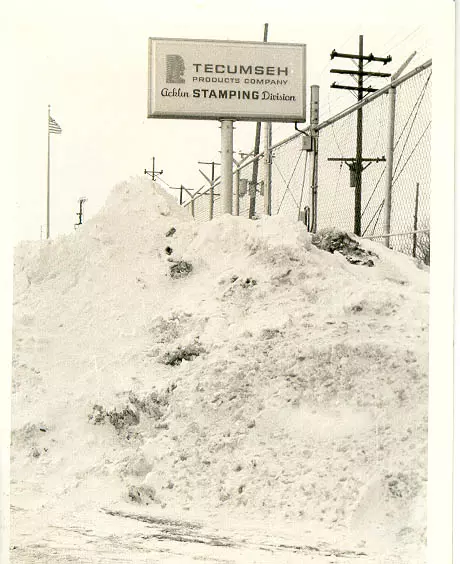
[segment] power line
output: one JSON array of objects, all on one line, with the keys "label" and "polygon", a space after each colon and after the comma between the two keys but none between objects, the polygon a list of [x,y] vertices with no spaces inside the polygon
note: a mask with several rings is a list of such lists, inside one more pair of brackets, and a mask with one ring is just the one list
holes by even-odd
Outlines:
[{"label": "power line", "polygon": [[286,181],[279,168],[275,160],[274,163],[284,181],[286,185],[286,189],[284,193],[278,208],[278,212],[276,213],[279,213],[287,191],[291,194],[291,196],[293,199],[296,206],[297,207],[298,207],[297,203],[293,194],[291,190],[290,189],[290,184],[294,175],[301,157],[302,153],[303,152],[300,152],[294,168],[288,183],[286,183]]},{"label": "power line", "polygon": [[411,152],[404,163],[398,175],[394,178],[393,183],[393,187],[396,183],[396,182],[402,173],[413,154],[431,125],[431,120],[430,120],[416,143],[413,148]]},{"label": "power line", "polygon": [[299,204],[299,214],[300,214],[302,203],[306,177],[308,158],[308,153],[309,152],[305,151],[305,157],[304,170],[303,175],[301,192]]},{"label": "power line", "polygon": [[[407,133],[406,139],[402,149],[397,163],[394,169],[394,174],[395,176],[403,156],[406,147],[408,142],[417,117],[419,113],[422,101],[427,88],[427,86],[431,76],[431,72],[425,84],[421,94],[413,107],[417,109],[416,110],[411,125]],[[400,136],[395,146],[397,145],[401,136]],[[414,109],[411,113],[411,116],[414,111]]]},{"label": "power line", "polygon": [[[414,112],[417,112],[412,123],[411,130],[416,116],[419,110],[429,82],[431,78],[432,73],[431,71],[417,99],[401,132],[395,144],[395,148],[397,146],[400,140],[403,135],[405,130],[411,119]],[[408,137],[410,133],[409,130]]]},{"label": "power line", "polygon": [[[382,209],[384,204],[384,200],[383,199],[379,206],[374,213],[366,227],[363,232],[363,235],[365,235],[372,222],[378,214],[377,221],[377,223],[380,216],[380,213]],[[375,231],[375,227],[374,225],[374,229]]]},{"label": "power line", "polygon": [[362,217],[363,217],[370,203],[371,199],[372,199],[381,180],[385,172],[386,168],[387,167],[384,167],[376,184],[366,204],[362,213]]},{"label": "power line", "polygon": [[395,45],[392,46],[387,49],[388,51],[392,50],[393,51],[396,49],[408,39],[420,30],[422,26],[420,24],[416,29],[411,32],[404,38]]},{"label": "power line", "polygon": [[[356,26],[349,36],[339,47],[339,49],[341,49],[354,37],[361,26],[359,25],[357,26]],[[328,61],[321,72],[320,73],[320,77],[322,76],[324,72],[328,67],[330,65],[330,61]]]},{"label": "power line", "polygon": [[329,221],[330,225],[332,222],[332,215],[334,211],[336,199],[337,197],[338,187],[343,167],[343,162],[340,162],[340,167],[334,192],[333,200],[333,204],[331,207],[331,211]]}]

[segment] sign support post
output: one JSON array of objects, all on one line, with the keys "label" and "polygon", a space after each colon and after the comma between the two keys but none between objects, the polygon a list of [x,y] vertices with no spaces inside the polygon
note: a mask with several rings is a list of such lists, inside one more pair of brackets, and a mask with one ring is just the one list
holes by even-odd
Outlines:
[{"label": "sign support post", "polygon": [[233,166],[233,120],[221,120],[221,163],[222,167],[221,172],[222,200],[222,214],[232,214],[232,194],[233,176],[232,172]]}]

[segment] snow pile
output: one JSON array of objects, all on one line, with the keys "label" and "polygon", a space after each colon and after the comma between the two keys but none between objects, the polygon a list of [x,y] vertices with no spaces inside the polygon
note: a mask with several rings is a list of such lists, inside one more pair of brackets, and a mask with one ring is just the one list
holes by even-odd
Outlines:
[{"label": "snow pile", "polygon": [[405,551],[401,561],[408,562],[408,554],[423,549],[425,522],[427,409],[428,275],[407,258],[369,242],[362,245],[373,253],[374,267],[350,264],[343,255],[316,249],[303,225],[278,216],[253,221],[227,216],[199,226],[165,192],[148,180],[134,179],[116,187],[103,210],[76,233],[47,243],[21,245],[16,252],[15,293],[12,470],[13,505],[29,510],[87,511],[88,507],[142,505],[144,510],[190,511],[210,516],[222,513],[318,523],[327,530],[349,530],[389,551]]}]

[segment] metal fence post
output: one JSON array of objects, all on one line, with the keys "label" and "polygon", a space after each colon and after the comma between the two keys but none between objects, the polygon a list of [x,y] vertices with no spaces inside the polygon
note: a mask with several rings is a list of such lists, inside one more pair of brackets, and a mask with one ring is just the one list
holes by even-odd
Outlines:
[{"label": "metal fence post", "polygon": [[234,200],[233,211],[234,215],[239,216],[239,194],[240,174],[240,170],[237,168],[233,178],[234,182]]},{"label": "metal fence post", "polygon": [[[391,203],[392,191],[393,169],[394,143],[395,118],[396,96],[396,88],[391,87],[389,94],[389,119],[387,139],[386,156],[385,183],[384,219],[384,234],[389,235],[391,231]],[[390,237],[388,236],[384,238],[384,243],[386,247],[390,247]]]},{"label": "metal fence post", "polygon": [[209,220],[211,220],[213,219],[214,211],[214,188],[212,184],[209,189]]},{"label": "metal fence post", "polygon": [[[388,236],[391,232],[391,217],[393,170],[394,144],[395,119],[396,111],[396,87],[391,84],[389,91],[389,120],[387,136],[386,158],[385,181],[384,219],[384,234]],[[397,79],[416,54],[415,51],[391,77],[391,82]],[[384,237],[384,243],[386,247],[390,247],[390,236]]]}]

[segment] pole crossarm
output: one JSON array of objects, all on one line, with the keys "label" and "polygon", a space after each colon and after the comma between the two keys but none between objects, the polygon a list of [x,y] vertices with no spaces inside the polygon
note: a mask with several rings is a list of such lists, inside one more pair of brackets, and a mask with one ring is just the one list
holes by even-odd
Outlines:
[{"label": "pole crossarm", "polygon": [[376,57],[371,53],[368,55],[359,55],[343,53],[338,53],[334,48],[330,55],[332,61],[335,57],[342,58],[357,59],[362,61],[366,60],[370,62],[374,61],[381,62],[384,64],[386,64],[392,61],[392,56],[382,57]]},{"label": "pole crossarm", "polygon": [[[357,111],[361,107],[363,107],[382,95],[383,95],[389,92],[391,88],[395,88],[398,86],[432,65],[432,59],[430,59],[403,76],[398,78],[380,89],[375,93],[374,93],[332,117],[320,123],[315,129],[319,131],[342,119],[348,115]],[[283,142],[290,141],[290,137]],[[296,134],[291,137],[295,137],[300,134]]]},{"label": "pole crossarm", "polygon": [[[381,156],[383,157],[371,158],[361,158],[360,160],[363,162],[381,162],[386,161],[386,156]],[[356,161],[356,157],[352,157],[346,158],[345,157],[341,158],[337,157],[338,158],[329,158],[326,160],[331,161],[336,161],[349,162]]]},{"label": "pole crossarm", "polygon": [[220,183],[220,175],[218,176],[213,180],[212,180],[200,169],[198,169],[199,171],[207,181],[208,182],[210,186],[214,186]]},{"label": "pole crossarm", "polygon": [[378,89],[370,87],[362,87],[354,86],[340,85],[335,82],[331,84],[331,88],[351,90],[361,92],[366,92],[370,93],[379,91],[378,90]]},{"label": "pole crossarm", "polygon": [[[331,59],[337,58],[347,58],[357,61],[358,70],[348,70],[332,69],[330,73],[345,74],[349,75],[357,80],[357,86],[341,85],[334,82],[331,86],[331,88],[348,90],[353,93],[357,92],[357,97],[359,103],[365,98],[364,94],[375,93],[378,89],[364,86],[364,77],[368,76],[381,77],[391,77],[390,73],[369,72],[364,70],[364,61],[373,62],[379,62],[386,64],[392,60],[391,56],[385,57],[377,57],[372,53],[364,56],[363,47],[364,36],[360,34],[359,39],[359,53],[355,54],[339,53],[334,49],[331,54]],[[359,237],[361,234],[361,209],[362,187],[362,172],[372,161],[364,168],[362,164],[363,160],[363,114],[362,105],[357,110],[357,117],[356,158],[350,161],[345,161],[355,176],[354,231]]]},{"label": "pole crossarm", "polygon": [[390,77],[392,73],[385,73],[366,71],[353,70],[337,69],[331,69],[330,71],[331,73],[342,74],[356,75],[363,76],[386,77]]},{"label": "pole crossarm", "polygon": [[164,171],[163,170],[157,171],[159,170],[155,170],[155,157],[152,157],[152,169],[153,170],[149,171],[146,169],[144,169],[144,174],[145,174],[149,175],[152,179],[154,181],[156,180],[155,176],[163,174]]},{"label": "pole crossarm", "polygon": [[208,162],[198,161],[198,164],[202,164],[214,166],[216,165],[220,166],[221,163],[213,162],[215,161]]}]

